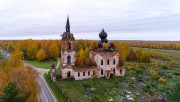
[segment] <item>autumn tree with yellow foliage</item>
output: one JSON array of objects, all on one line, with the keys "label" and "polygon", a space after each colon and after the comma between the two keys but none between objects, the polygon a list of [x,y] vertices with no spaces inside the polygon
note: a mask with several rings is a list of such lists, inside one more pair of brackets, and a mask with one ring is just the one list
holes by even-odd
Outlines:
[{"label": "autumn tree with yellow foliage", "polygon": [[8,61],[10,61],[9,65],[12,67],[13,67],[17,68],[22,66],[23,64],[22,59],[21,61],[23,54],[23,52],[19,50],[16,50],[12,52],[11,55],[11,59]]},{"label": "autumn tree with yellow foliage", "polygon": [[46,54],[44,50],[42,49],[40,49],[37,53],[37,59],[40,61],[45,60],[46,56]]},{"label": "autumn tree with yellow foliage", "polygon": [[[38,78],[37,80],[38,73],[29,66],[23,66],[22,60],[21,60],[23,53],[22,51],[16,50],[15,51],[11,53],[11,58],[9,59],[1,59],[0,62],[0,77],[1,75],[0,82],[0,96],[3,95],[3,91],[9,83],[16,83],[18,89],[20,89],[25,90],[25,91],[30,93],[26,101],[29,102],[38,102],[38,95],[40,91],[40,87],[38,83]],[[17,95],[21,95],[24,93],[21,93]]]},{"label": "autumn tree with yellow foliage", "polygon": [[36,59],[36,55],[38,51],[38,43],[32,40],[30,40],[28,41],[27,54],[27,59],[31,60],[35,60]]},{"label": "autumn tree with yellow foliage", "polygon": [[54,59],[55,61],[59,56],[59,48],[55,42],[52,42],[49,48],[49,54],[50,58]]},{"label": "autumn tree with yellow foliage", "polygon": [[83,48],[79,49],[81,50],[77,52],[76,56],[76,60],[75,65],[77,66],[81,66],[79,67],[84,66],[86,66],[84,65],[89,66],[91,63],[89,59],[89,48],[86,47],[84,51]]}]

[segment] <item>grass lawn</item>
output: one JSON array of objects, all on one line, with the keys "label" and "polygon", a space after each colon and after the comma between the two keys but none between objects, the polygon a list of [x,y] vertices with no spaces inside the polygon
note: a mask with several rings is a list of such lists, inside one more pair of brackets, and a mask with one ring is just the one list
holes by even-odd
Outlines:
[{"label": "grass lawn", "polygon": [[56,65],[57,61],[37,61],[39,60],[34,61],[24,60],[23,61],[36,67],[41,68],[50,69],[51,64],[55,63]]},{"label": "grass lawn", "polygon": [[45,72],[44,77],[45,79],[48,84],[53,92],[56,96],[56,98],[57,98],[59,102],[69,102],[67,100],[58,88],[55,83],[54,84],[50,77],[50,76],[49,72],[47,75]]}]

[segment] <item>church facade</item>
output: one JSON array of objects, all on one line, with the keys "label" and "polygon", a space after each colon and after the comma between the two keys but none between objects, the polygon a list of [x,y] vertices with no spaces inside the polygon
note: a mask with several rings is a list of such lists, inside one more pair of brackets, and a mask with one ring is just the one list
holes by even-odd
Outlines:
[{"label": "church facade", "polygon": [[77,68],[72,67],[75,65],[76,57],[75,58],[76,53],[75,44],[75,40],[74,36],[70,31],[70,26],[69,17],[67,18],[66,27],[66,33],[65,31],[62,35],[61,56],[61,71],[62,79],[72,77],[76,80],[89,79],[89,78],[98,77],[96,78],[102,77],[106,77],[108,80],[112,74],[115,76],[124,76],[125,72],[124,66],[119,66],[119,52],[114,49],[114,45],[110,44],[109,43],[108,51],[104,51],[102,50],[103,44],[108,43],[107,37],[107,33],[104,30],[104,29],[99,33],[99,37],[102,39],[99,42],[98,47],[96,51],[89,51],[90,60],[94,62],[96,65],[96,66],[89,67]]}]

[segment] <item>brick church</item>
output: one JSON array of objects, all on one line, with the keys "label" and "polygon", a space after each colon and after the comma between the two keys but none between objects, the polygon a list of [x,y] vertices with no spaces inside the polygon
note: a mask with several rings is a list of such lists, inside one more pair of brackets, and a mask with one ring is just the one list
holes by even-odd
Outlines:
[{"label": "brick church", "polygon": [[[73,66],[75,65],[76,57],[75,40],[74,36],[70,31],[70,26],[69,17],[67,18],[66,27],[66,33],[65,31],[62,35],[61,56],[61,71],[62,79],[72,77],[76,80],[79,80],[93,78],[93,77],[95,73],[97,78],[102,77],[107,77],[105,78],[109,79],[112,73],[115,76],[124,76],[125,72],[124,66],[119,66],[119,52],[117,51],[112,43],[108,43],[107,36],[108,36],[104,29],[99,33],[100,40],[98,44],[98,48],[97,49],[92,51],[91,49],[89,52],[89,59],[95,63],[96,65],[92,67],[74,68]],[[108,48],[107,52],[103,50],[103,44],[105,44],[105,43],[109,45]],[[51,73],[51,76],[55,74],[53,73]],[[50,70],[55,70],[56,69],[52,69]],[[54,72],[56,71],[52,71]]]}]

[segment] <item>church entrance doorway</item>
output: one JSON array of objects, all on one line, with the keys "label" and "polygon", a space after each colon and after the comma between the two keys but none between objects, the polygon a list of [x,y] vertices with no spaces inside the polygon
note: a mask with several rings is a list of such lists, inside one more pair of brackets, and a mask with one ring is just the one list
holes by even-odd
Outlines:
[{"label": "church entrance doorway", "polygon": [[67,76],[68,77],[72,76],[71,75],[70,71],[68,71]]}]

